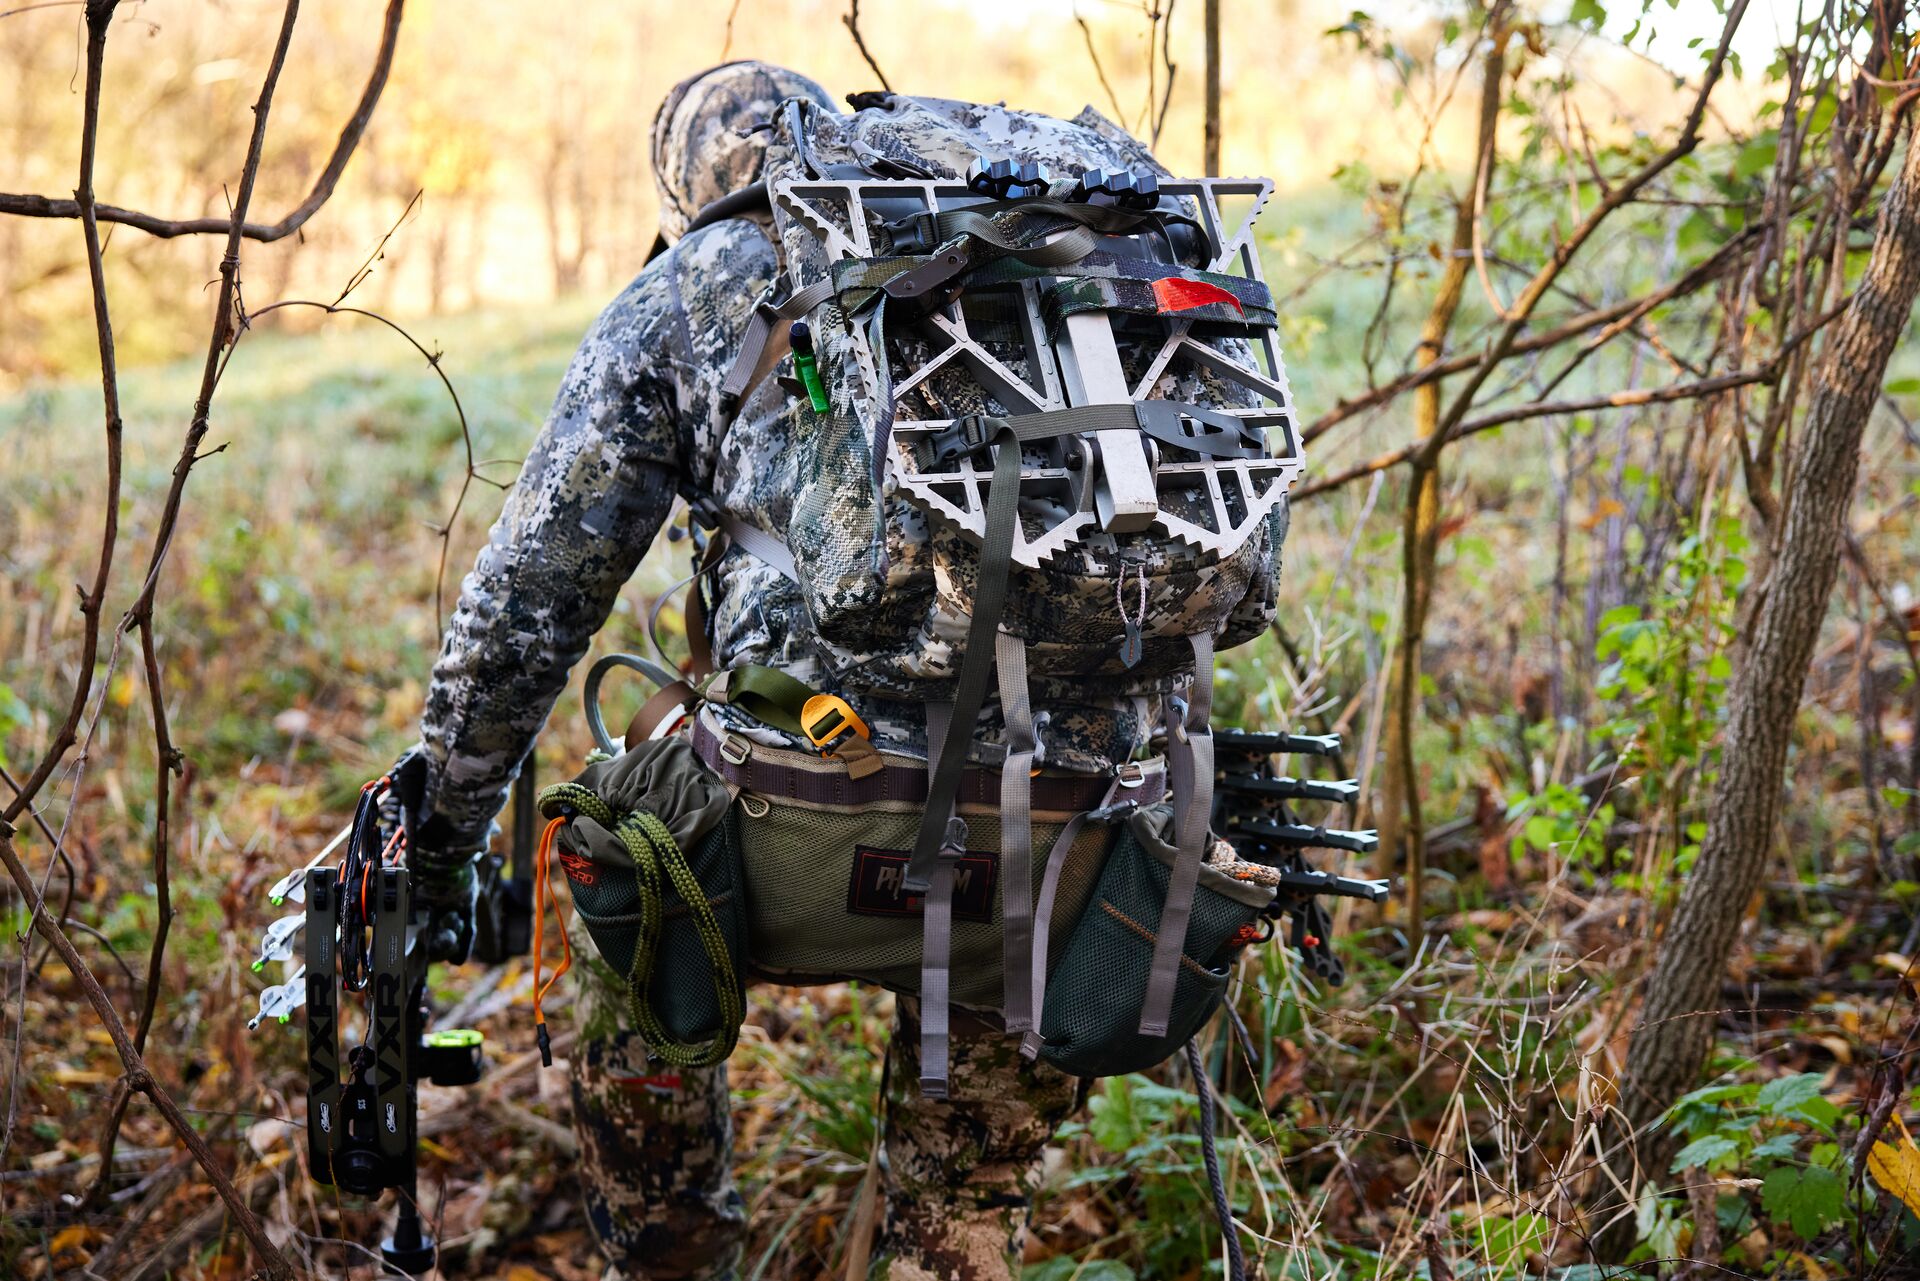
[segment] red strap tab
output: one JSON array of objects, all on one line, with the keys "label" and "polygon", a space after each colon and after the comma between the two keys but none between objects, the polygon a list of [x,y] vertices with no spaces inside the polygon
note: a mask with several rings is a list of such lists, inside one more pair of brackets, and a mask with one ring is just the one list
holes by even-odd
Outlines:
[{"label": "red strap tab", "polygon": [[1174,313],[1220,303],[1228,303],[1244,317],[1244,310],[1238,298],[1228,290],[1209,283],[1174,277],[1167,277],[1153,281],[1153,289],[1160,313]]}]

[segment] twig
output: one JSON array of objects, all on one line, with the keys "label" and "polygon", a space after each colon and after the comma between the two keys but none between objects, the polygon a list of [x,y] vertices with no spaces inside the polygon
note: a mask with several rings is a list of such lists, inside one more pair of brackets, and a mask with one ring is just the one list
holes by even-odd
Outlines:
[{"label": "twig", "polygon": [[1081,29],[1089,57],[1093,65],[1098,80],[1107,96],[1114,113],[1114,119],[1117,125],[1123,120],[1124,114],[1117,99],[1117,95],[1108,79],[1096,48],[1091,28],[1084,17],[1078,12],[1076,4],[1073,14],[1074,20]]},{"label": "twig", "polygon": [[1205,0],[1204,15],[1204,131],[1203,140],[1205,173],[1210,177],[1219,176],[1221,164],[1222,126],[1221,112],[1220,15],[1221,0]]},{"label": "twig", "polygon": [[734,34],[735,21],[743,0],[732,0],[725,22],[723,45],[719,60],[723,63],[729,60]]},{"label": "twig", "polygon": [[[1166,83],[1159,107],[1153,118],[1150,136],[1150,146],[1157,148],[1171,103],[1178,67],[1171,57],[1171,40],[1173,19],[1177,0],[1168,0],[1161,31],[1162,43],[1162,57],[1166,72]],[[1149,54],[1149,65],[1151,65],[1151,48]]]},{"label": "twig", "polygon": [[[242,223],[241,236],[264,244],[280,240],[299,230],[332,195],[367,126],[385,86],[397,44],[405,0],[390,0],[384,21],[381,41],[370,76],[355,110],[342,129],[333,152],[306,199],[283,218],[272,224]],[[110,205],[97,205],[93,215],[100,221],[123,224],[159,238],[228,233],[232,224],[229,218],[168,219]],[[0,193],[0,214],[47,218],[81,218],[80,201],[51,199],[40,195]],[[91,0],[90,10],[104,1]]]},{"label": "twig", "polygon": [[[263,155],[272,100],[285,61],[299,9],[299,0],[287,0],[281,27],[254,110],[254,121],[229,224],[227,244],[219,268],[221,281],[200,387],[158,522],[142,589],[121,620],[121,632],[139,634],[155,740],[155,815],[151,849],[155,881],[156,925],[141,1008],[131,1045],[136,1060],[143,1054],[157,1008],[165,949],[172,919],[169,864],[173,778],[182,772],[184,758],[171,741],[162,675],[152,623],[154,603],[161,574],[176,531],[187,483],[206,433],[223,353],[235,334],[234,317],[238,309],[240,252],[246,218]],[[118,1090],[100,1141],[102,1168],[86,1199],[96,1204],[111,1183],[113,1150],[134,1085],[135,1070],[129,1062],[127,1082]],[[256,1243],[264,1257],[280,1258],[263,1233]]]},{"label": "twig", "polygon": [[78,7],[85,4],[88,0],[42,0],[42,2],[22,6],[0,12],[0,20],[9,17],[28,12],[59,7]]},{"label": "twig", "polygon": [[[1786,359],[1801,345],[1844,312],[1849,300],[1845,300],[1788,340],[1774,356],[1759,366],[1708,378],[1647,389],[1632,389],[1589,398],[1554,402],[1529,402],[1460,422],[1446,443],[1524,419],[1695,399],[1778,378]],[[1431,448],[1431,439],[1422,439],[1292,491],[1291,498],[1297,500],[1338,488],[1356,479],[1415,460],[1424,449]]]},{"label": "twig", "polygon": [[[261,1260],[261,1273],[272,1281],[291,1281],[294,1271],[267,1236],[263,1227],[192,1122],[148,1069],[114,1006],[64,930],[44,912],[33,917],[33,927],[55,948],[113,1043],[126,1072],[126,1089],[145,1094],[206,1174],[220,1200],[233,1215]],[[33,883],[13,844],[11,825],[0,823],[0,864],[23,894],[31,894]]]},{"label": "twig", "polygon": [[[1693,293],[1724,275],[1757,240],[1761,229],[1751,224],[1699,264],[1666,285],[1639,298],[1579,313],[1547,330],[1515,339],[1506,356],[1527,354],[1556,346],[1568,339],[1599,327],[1609,337],[1675,298]],[[1452,357],[1412,371],[1378,387],[1339,402],[1302,430],[1302,440],[1309,443],[1335,426],[1364,411],[1378,407],[1432,380],[1479,367],[1488,359],[1484,351]]]},{"label": "twig", "polygon": [[890,83],[866,44],[859,26],[859,0],[850,0],[849,13],[843,16],[842,22],[850,32],[861,55],[880,82],[882,89],[888,92],[892,92]]},{"label": "twig", "polygon": [[[367,309],[294,299],[279,301],[251,314],[246,320],[250,324],[278,310],[289,308],[315,308],[328,315],[354,315],[377,321],[398,334],[423,357],[442,383],[450,398],[460,426],[466,458],[465,473],[453,506],[444,523],[432,527],[441,544],[435,579],[434,600],[436,617],[444,617],[443,591],[446,568],[450,555],[450,539],[453,526],[475,481],[504,490],[511,486],[481,474],[479,468],[488,464],[476,462],[470,427],[457,391],[442,365],[444,353],[429,350],[407,330],[384,315]],[[511,460],[487,460],[492,463]]]},{"label": "twig", "polygon": [[10,803],[0,810],[0,821],[10,824],[26,811],[76,741],[78,726],[91,691],[98,651],[101,612],[117,542],[123,430],[120,409],[114,339],[106,290],[93,187],[105,38],[117,0],[92,0],[87,11],[86,79],[79,178],[75,194],[85,242],[101,369],[106,438],[107,481],[100,553],[92,586],[82,594],[83,635],[74,691],[65,716],[43,756]]}]

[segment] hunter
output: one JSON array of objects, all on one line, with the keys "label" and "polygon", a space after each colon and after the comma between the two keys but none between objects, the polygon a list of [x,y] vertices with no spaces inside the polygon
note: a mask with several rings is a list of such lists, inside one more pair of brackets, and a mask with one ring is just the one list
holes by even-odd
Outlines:
[{"label": "hunter", "polygon": [[[415,813],[431,815],[417,838],[412,866],[438,910],[435,956],[464,958],[472,935],[473,862],[485,848],[514,779],[568,680],[679,497],[710,507],[780,480],[715,474],[727,431],[768,431],[762,457],[778,457],[778,424],[736,421],[721,386],[783,254],[762,208],[715,218],[716,204],[754,185],[762,172],[770,119],[797,99],[809,112],[840,111],[818,83],[789,70],[750,61],[729,63],[682,82],[666,97],[653,126],[651,147],[665,247],[595,321],[566,372],[552,410],[460,595],[435,668],[412,769]],[[1085,1100],[1085,1081],[1019,1055],[1017,1038],[955,1010],[945,1099],[922,1096],[916,1001],[902,996],[887,1066],[881,1156],[885,1205],[870,1275],[890,1281],[1011,1281],[1018,1273],[1030,1194],[1045,1144]],[[575,1012],[580,1037],[568,1056],[587,1210],[615,1276],[635,1281],[719,1281],[739,1276],[747,1224],[730,1171],[731,1128],[727,1066],[685,1070],[662,1067],[624,1021],[627,1003],[618,976],[590,961]],[[768,665],[819,688],[830,680],[799,589],[738,548],[719,565],[705,629],[715,666]],[[951,121],[954,133],[990,137],[1008,154],[1072,174],[1103,165],[1165,174],[1143,146],[1090,108],[1069,122],[998,106],[918,99],[911,119]],[[1161,725],[1156,698],[1088,696],[1065,683],[1035,683],[1032,702],[1050,766],[1098,772],[1134,759]],[[920,703],[849,695],[879,747],[925,757],[927,719]],[[966,161],[944,153],[941,140],[881,129],[886,161],[903,171],[954,175]],[[905,100],[883,93],[849,98],[857,111],[887,113]],[[990,704],[977,742],[990,745],[1001,719]]]}]

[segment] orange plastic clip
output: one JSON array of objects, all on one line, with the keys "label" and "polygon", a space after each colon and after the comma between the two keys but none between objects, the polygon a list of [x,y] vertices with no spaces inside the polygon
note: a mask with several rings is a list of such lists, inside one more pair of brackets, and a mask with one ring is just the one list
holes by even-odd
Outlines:
[{"label": "orange plastic clip", "polygon": [[845,700],[836,695],[815,694],[806,701],[800,715],[801,726],[811,742],[825,753],[849,732],[863,739],[870,739],[871,735],[869,727]]}]

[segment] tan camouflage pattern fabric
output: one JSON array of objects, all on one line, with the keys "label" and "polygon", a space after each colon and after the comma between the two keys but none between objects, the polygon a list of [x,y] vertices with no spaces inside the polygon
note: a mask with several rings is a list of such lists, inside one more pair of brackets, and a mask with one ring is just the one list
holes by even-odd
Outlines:
[{"label": "tan camouflage pattern fabric", "polygon": [[[732,1135],[727,1068],[681,1069],[648,1062],[644,1045],[624,1024],[627,992],[619,976],[596,957],[583,930],[574,929],[577,976],[573,1014],[581,1035],[569,1058],[574,1128],[580,1142],[581,1175],[591,1227],[612,1265],[608,1277],[634,1281],[738,1281],[746,1233],[743,1207],[729,1169]],[[1027,1224],[1027,1209],[1044,1148],[1056,1130],[1084,1103],[1086,1082],[1018,1056],[1018,1040],[983,1026],[957,1028],[953,1043],[949,1100],[926,1100],[917,1087],[919,1030],[914,1001],[901,998],[890,1043],[881,1157],[885,1209],[873,1247],[869,1281],[1014,1281]]]},{"label": "tan camouflage pattern fabric", "polygon": [[649,1061],[646,1045],[626,1026],[627,992],[622,979],[598,957],[576,918],[572,929],[576,967],[574,1018],[580,1034],[569,1059],[573,1122],[580,1149],[579,1169],[589,1224],[613,1268],[609,1275],[635,1281],[729,1281],[736,1276],[746,1232],[745,1207],[731,1176],[732,1126],[727,1068],[682,1069]]},{"label": "tan camouflage pattern fabric", "polygon": [[1014,1281],[1019,1275],[1030,1202],[1044,1149],[1056,1130],[1084,1104],[1088,1083],[1040,1062],[1028,1063],[1018,1053],[1018,1039],[996,1031],[956,1029],[950,1047],[949,1099],[930,1100],[919,1089],[919,1027],[916,1001],[901,997],[890,1045],[882,1152],[885,1210],[868,1281]]}]

